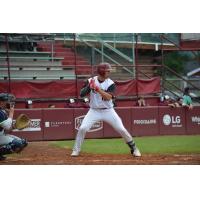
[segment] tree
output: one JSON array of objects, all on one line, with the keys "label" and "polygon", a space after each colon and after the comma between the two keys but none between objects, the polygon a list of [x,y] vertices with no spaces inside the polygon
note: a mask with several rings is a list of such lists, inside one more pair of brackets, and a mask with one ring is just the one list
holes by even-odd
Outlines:
[{"label": "tree", "polygon": [[172,69],[178,73],[183,74],[184,70],[184,66],[187,61],[189,61],[189,56],[186,54],[181,54],[183,53],[176,51],[172,51],[174,52],[171,52],[164,56],[164,64]]}]

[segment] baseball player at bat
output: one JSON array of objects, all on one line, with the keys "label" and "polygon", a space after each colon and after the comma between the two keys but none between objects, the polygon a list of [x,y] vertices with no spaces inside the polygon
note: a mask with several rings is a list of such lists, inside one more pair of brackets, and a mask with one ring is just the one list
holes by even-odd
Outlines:
[{"label": "baseball player at bat", "polygon": [[5,93],[1,93],[0,96],[0,161],[4,160],[6,159],[5,155],[13,153],[18,153],[22,151],[27,145],[28,144],[26,140],[24,139],[22,139],[13,135],[7,134],[7,132],[11,131],[13,127],[13,121],[14,109],[14,105],[10,100],[13,96],[9,94]]},{"label": "baseball player at bat", "polygon": [[133,156],[140,157],[141,154],[129,132],[126,129],[123,124],[121,119],[115,111],[113,107],[113,103],[114,93],[116,87],[114,82],[108,77],[111,71],[111,65],[108,63],[102,63],[97,66],[97,71],[98,75],[88,79],[86,84],[84,88],[83,87],[80,93],[80,96],[83,97],[89,94],[90,96],[90,108],[88,112],[83,120],[81,125],[78,131],[73,149],[71,156],[79,156],[81,150],[81,146],[84,140],[86,133],[92,126],[94,124],[99,121],[103,121],[109,124],[122,136],[130,149],[130,151]]}]

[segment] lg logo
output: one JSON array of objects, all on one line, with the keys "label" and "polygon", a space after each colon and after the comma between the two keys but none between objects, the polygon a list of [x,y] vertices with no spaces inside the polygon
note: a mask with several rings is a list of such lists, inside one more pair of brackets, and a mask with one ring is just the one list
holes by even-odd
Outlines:
[{"label": "lg logo", "polygon": [[171,124],[180,124],[181,122],[180,116],[171,116],[168,114],[167,114],[163,116],[163,124],[167,126]]},{"label": "lg logo", "polygon": [[167,114],[163,116],[163,121],[164,125],[170,125],[171,121],[171,119],[170,115]]}]

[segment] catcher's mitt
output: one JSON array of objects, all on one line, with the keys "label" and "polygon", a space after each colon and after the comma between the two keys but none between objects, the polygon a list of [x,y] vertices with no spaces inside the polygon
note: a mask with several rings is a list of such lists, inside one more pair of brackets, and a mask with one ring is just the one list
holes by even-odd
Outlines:
[{"label": "catcher's mitt", "polygon": [[16,119],[15,128],[20,130],[28,127],[31,121],[28,116],[24,114],[20,114]]}]

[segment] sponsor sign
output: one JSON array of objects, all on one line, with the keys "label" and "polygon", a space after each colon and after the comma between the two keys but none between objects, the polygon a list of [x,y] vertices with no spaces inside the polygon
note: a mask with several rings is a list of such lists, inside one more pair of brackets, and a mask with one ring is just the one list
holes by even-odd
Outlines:
[{"label": "sponsor sign", "polygon": [[43,110],[44,126],[44,139],[50,140],[65,139],[73,139],[74,137],[73,120],[74,122],[73,113],[73,109],[45,109]]},{"label": "sponsor sign", "polygon": [[200,116],[192,116],[191,119],[192,123],[196,123],[194,124],[200,125]]},{"label": "sponsor sign", "polygon": [[141,120],[137,119],[136,120],[135,119],[133,123],[139,125],[143,125],[156,124],[157,122],[157,120],[155,119],[139,119]]},{"label": "sponsor sign", "polygon": [[186,110],[186,130],[188,134],[200,134],[200,107],[195,107],[191,110]]},{"label": "sponsor sign", "polygon": [[[23,132],[30,132],[37,131],[41,131],[41,119],[31,119],[31,121],[29,125],[30,126],[26,128],[21,130],[15,129],[13,129],[13,132],[20,132],[18,131]],[[13,124],[15,124],[15,120],[13,120]]]},{"label": "sponsor sign", "polygon": [[16,109],[14,114],[14,118],[13,123],[15,123],[15,119],[21,114],[26,114],[31,120],[29,127],[26,128],[21,130],[14,129],[11,134],[18,136],[18,137],[27,139],[28,141],[32,141],[43,140],[43,119],[42,110],[40,109]]},{"label": "sponsor sign", "polygon": [[164,125],[169,126],[171,125],[173,127],[182,127],[181,117],[179,116],[177,116],[166,114],[164,115],[162,120]]},{"label": "sponsor sign", "polygon": [[132,109],[132,131],[133,135],[137,136],[148,135],[158,135],[159,133],[158,107],[136,107]]},{"label": "sponsor sign", "polygon": [[159,107],[159,111],[160,127],[160,134],[172,135],[179,134],[184,134],[186,133],[185,128],[186,128],[185,117],[185,108],[173,108],[162,106],[164,107]]},{"label": "sponsor sign", "polygon": [[[93,132],[98,131],[102,129],[103,129],[103,123],[104,122],[100,121],[98,122],[97,122],[94,124],[93,125],[88,132]],[[75,129],[78,130],[81,125],[83,120],[85,116],[86,115],[81,115],[83,116],[76,117],[75,120]]]},{"label": "sponsor sign", "polygon": [[46,121],[45,124],[46,129],[47,128],[58,127],[69,125],[73,122],[69,121]]}]

